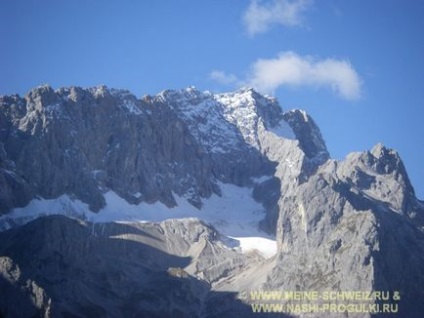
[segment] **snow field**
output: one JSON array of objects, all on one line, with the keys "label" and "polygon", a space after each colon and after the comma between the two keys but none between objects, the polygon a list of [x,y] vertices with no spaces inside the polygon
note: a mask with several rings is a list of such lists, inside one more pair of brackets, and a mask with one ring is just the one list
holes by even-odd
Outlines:
[{"label": "snow field", "polygon": [[97,213],[91,212],[87,204],[66,195],[61,196],[55,199],[34,199],[26,207],[16,208],[10,213],[0,217],[0,230],[6,230],[12,227],[25,224],[39,217],[50,215],[64,215],[72,218],[84,220],[96,223],[119,222],[159,222],[169,219],[176,219],[197,217],[212,225],[223,235],[237,241],[242,253],[256,250],[266,258],[272,257],[277,252],[276,242],[274,238],[259,230],[258,225],[265,215],[264,207],[252,198],[251,194],[252,190],[248,188],[239,187],[229,184],[220,183],[222,196],[213,195],[207,199],[203,199],[203,207],[199,210],[190,204],[183,198],[176,196],[177,206],[171,209],[159,202],[148,204],[143,202],[138,205],[131,205],[112,191],[105,193],[106,206]]}]

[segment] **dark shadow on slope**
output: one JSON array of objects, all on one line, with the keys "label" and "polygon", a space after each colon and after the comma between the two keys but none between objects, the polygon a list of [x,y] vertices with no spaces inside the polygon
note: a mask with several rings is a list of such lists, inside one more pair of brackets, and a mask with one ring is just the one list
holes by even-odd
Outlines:
[{"label": "dark shadow on slope", "polygon": [[[33,317],[40,311],[33,303],[28,295],[28,291],[24,289],[24,286],[20,285],[14,285],[10,283],[7,279],[2,276],[5,274],[0,276],[0,318],[13,317]],[[11,306],[10,304],[16,304],[15,306]]]},{"label": "dark shadow on slope", "polygon": [[253,190],[253,198],[257,201],[262,203],[267,212],[264,219],[260,223],[260,228],[264,231],[271,234],[276,235],[276,225],[278,220],[279,214],[279,210],[278,202],[281,196],[281,183],[280,179],[276,177],[273,177],[261,183],[256,184]]},{"label": "dark shadow on slope", "polygon": [[[399,311],[394,314],[400,317],[422,317],[424,310],[424,304],[421,299],[424,299],[424,233],[419,229],[406,217],[389,211],[380,210],[375,213],[379,226],[379,238],[380,246],[379,251],[374,252],[372,256],[374,261],[374,282],[375,290],[380,291],[389,291],[392,298],[394,292],[398,292],[400,299],[396,300],[391,299],[388,303],[399,306],[392,309]],[[393,317],[393,314],[387,313],[382,313],[374,317]]]},{"label": "dark shadow on slope", "polygon": [[340,193],[342,197],[346,198],[346,199],[352,206],[356,210],[358,211],[375,210],[377,206],[383,209],[389,209],[388,204],[374,199],[361,192],[361,193],[353,191],[350,184],[343,182],[339,181],[334,183],[332,187],[336,191]]},{"label": "dark shadow on slope", "polygon": [[133,223],[118,223],[114,222],[112,227],[110,223],[92,223],[88,223],[88,227],[91,227],[91,235],[96,237],[101,236],[108,236],[133,235],[143,237],[162,242],[163,240],[157,236],[160,230],[152,224],[144,225],[142,229],[138,227]]},{"label": "dark shadow on slope", "polygon": [[[35,220],[19,228],[0,233],[1,286],[0,293],[0,315],[7,317],[29,317],[33,316],[64,317],[194,317],[202,316],[211,317],[259,316],[252,313],[251,307],[236,299],[235,294],[211,291],[210,285],[186,274],[182,269],[190,263],[190,258],[171,255],[147,243],[161,243],[160,234],[155,227],[139,229],[126,224],[105,224],[94,229],[90,223],[84,224],[62,216],[50,216]],[[175,276],[169,268],[174,268],[179,275]],[[12,265],[5,266],[3,260],[8,260]]]}]

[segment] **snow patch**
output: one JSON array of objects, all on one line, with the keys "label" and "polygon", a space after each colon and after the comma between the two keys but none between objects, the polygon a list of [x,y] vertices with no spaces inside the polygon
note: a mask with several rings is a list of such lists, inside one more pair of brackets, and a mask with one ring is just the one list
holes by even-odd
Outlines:
[{"label": "snow patch", "polygon": [[139,192],[135,192],[137,193],[133,193],[132,196],[138,199],[139,198],[143,195]]},{"label": "snow patch", "polygon": [[259,222],[264,218],[265,214],[263,206],[252,198],[252,189],[240,187],[230,184],[220,183],[222,196],[213,195],[208,199],[204,199],[202,209],[198,210],[182,197],[176,196],[177,207],[170,208],[159,202],[148,204],[143,202],[138,205],[132,205],[112,191],[105,193],[106,206],[97,213],[91,212],[87,204],[66,195],[61,196],[55,199],[34,199],[26,207],[16,208],[10,213],[0,217],[0,230],[4,230],[27,223],[41,216],[54,215],[64,215],[72,218],[89,221],[94,223],[117,222],[159,222],[169,219],[175,219],[196,217],[211,224],[222,234],[239,242],[239,246],[243,253],[256,249],[265,257],[270,257],[276,253],[276,239],[259,230]]},{"label": "snow patch", "polygon": [[260,177],[257,177],[251,178],[253,182],[254,182],[259,184],[272,179],[274,178],[274,175],[264,175]]},{"label": "snow patch", "polygon": [[55,199],[45,199],[39,198],[31,200],[29,204],[22,208],[16,208],[10,213],[0,216],[0,232],[16,226],[25,224],[39,217],[51,215],[63,215],[77,219],[86,219],[86,215],[89,210],[88,205],[78,200],[74,200],[65,194]]},{"label": "snow patch", "polygon": [[256,251],[264,257],[269,259],[277,253],[277,247],[275,239],[273,239],[262,237],[230,237],[240,242],[240,247],[243,253],[251,252]]},{"label": "snow patch", "polygon": [[140,115],[143,113],[138,107],[134,101],[130,100],[124,100],[120,105],[121,107],[125,109],[131,113],[136,115]]},{"label": "snow patch", "polygon": [[256,111],[255,101],[248,90],[243,92],[229,93],[215,96],[217,100],[224,105],[224,116],[227,121],[238,127],[245,141],[249,144],[258,149],[259,147],[257,132],[257,128],[259,117]]},{"label": "snow patch", "polygon": [[258,129],[259,125],[265,125],[266,129],[280,137],[288,139],[296,139],[295,135],[288,123],[282,119],[278,124],[273,127],[269,127],[270,123],[264,123],[264,118],[260,117],[258,107],[265,109],[271,105],[268,103],[276,103],[274,99],[268,97],[264,97],[259,99],[254,97],[252,89],[242,89],[236,92],[221,94],[215,96],[216,100],[224,105],[224,117],[239,129],[245,141],[252,146],[259,149],[259,144]]},{"label": "snow patch", "polygon": [[191,132],[198,142],[206,148],[210,153],[225,153],[239,145],[241,141],[240,134],[235,126],[227,121],[223,114],[222,105],[216,101],[213,95],[209,92],[201,92],[190,86],[187,90],[172,91],[172,90],[161,92],[158,96],[159,100],[166,102],[176,113],[188,126]]}]

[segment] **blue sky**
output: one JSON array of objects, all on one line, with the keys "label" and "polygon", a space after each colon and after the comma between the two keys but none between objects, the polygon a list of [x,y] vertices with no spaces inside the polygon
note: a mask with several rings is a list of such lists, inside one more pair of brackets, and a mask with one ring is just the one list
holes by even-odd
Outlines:
[{"label": "blue sky", "polygon": [[183,0],[176,1],[164,0],[147,1],[125,0],[118,1],[100,0],[1,0],[0,5],[0,94],[18,93],[23,95],[34,86],[47,83],[56,88],[73,85],[86,87],[104,84],[110,87],[127,88],[136,95],[154,94],[166,88],[182,88],[193,85],[202,90],[221,92],[233,90],[241,86],[253,86],[262,92],[275,95],[284,109],[302,108],[311,114],[320,127],[332,157],[342,160],[348,152],[369,150],[378,141],[400,152],[419,198],[424,199],[424,124],[424,42],[421,37],[424,27],[424,2],[415,0],[361,0],[353,1],[331,0],[264,0],[260,1],[222,0],[205,1]]}]

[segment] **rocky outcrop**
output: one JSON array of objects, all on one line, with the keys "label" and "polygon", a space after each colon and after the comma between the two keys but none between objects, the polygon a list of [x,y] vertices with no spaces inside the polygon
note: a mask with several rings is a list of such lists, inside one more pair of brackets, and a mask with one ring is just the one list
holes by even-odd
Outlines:
[{"label": "rocky outcrop", "polygon": [[[424,211],[422,203],[415,198],[413,190],[401,160],[396,152],[378,144],[369,152],[351,154],[342,162],[330,160],[319,168],[315,174],[306,182],[298,186],[296,193],[280,199],[280,213],[277,229],[277,236],[279,247],[277,263],[268,279],[267,288],[274,289],[311,291],[372,291],[399,292],[402,298],[399,304],[399,315],[418,318],[424,307],[416,303],[416,299],[424,296],[419,286],[424,284],[424,243],[423,222]],[[371,314],[362,313],[366,318]]]}]

